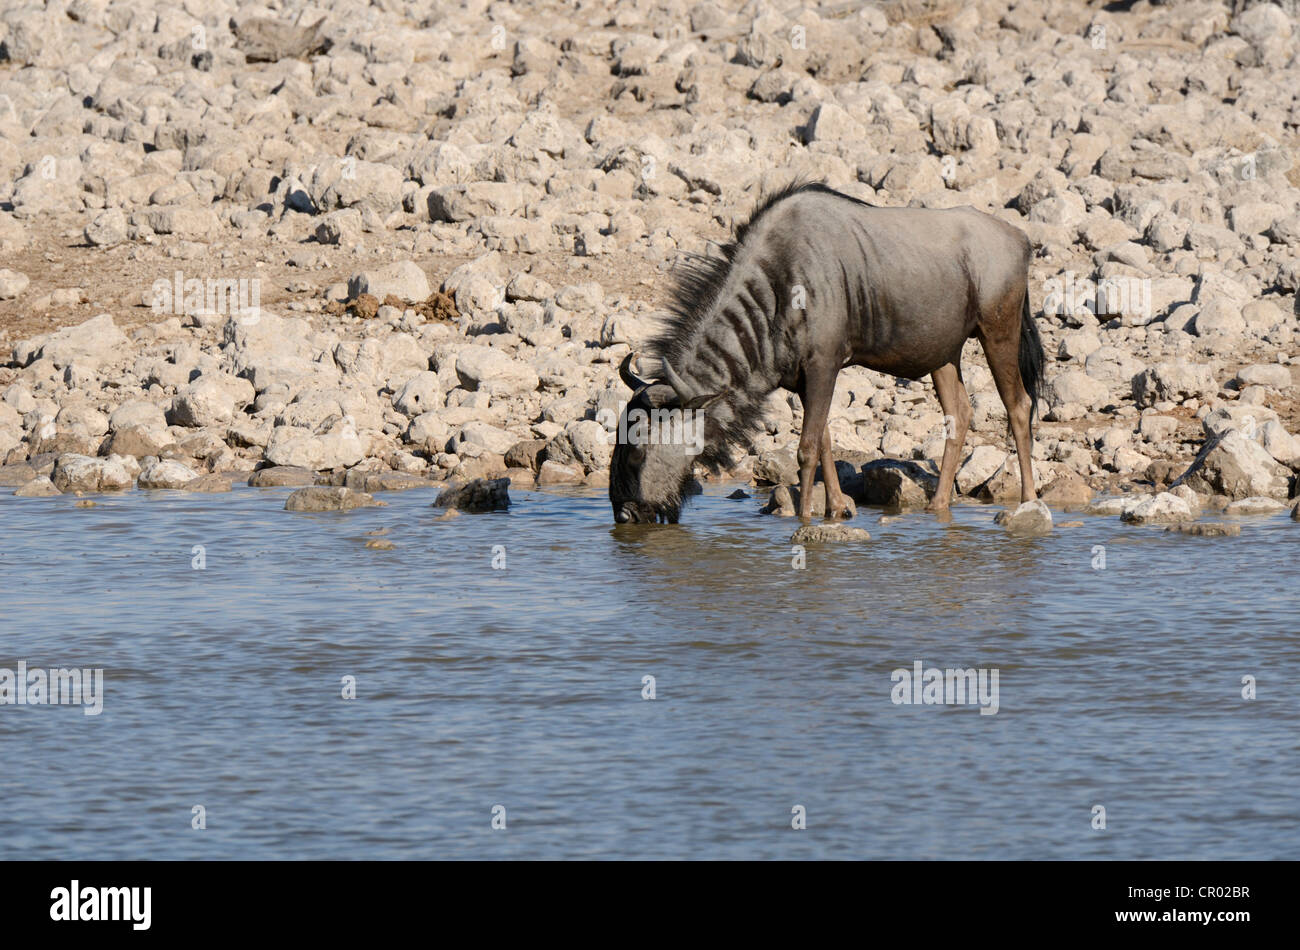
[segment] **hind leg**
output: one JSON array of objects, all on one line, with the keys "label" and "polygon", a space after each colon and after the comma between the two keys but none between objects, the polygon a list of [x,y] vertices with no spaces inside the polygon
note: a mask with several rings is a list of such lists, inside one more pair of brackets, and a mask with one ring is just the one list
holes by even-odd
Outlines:
[{"label": "hind leg", "polygon": [[936,493],[927,508],[932,511],[942,511],[949,507],[956,472],[972,414],[969,397],[962,381],[959,362],[955,361],[934,371],[932,378],[944,415],[946,438]]},{"label": "hind leg", "polygon": [[1004,321],[1011,329],[1005,332],[987,333],[982,329],[976,331],[1000,396],[1006,409],[1016,448],[1021,476],[1021,503],[1037,499],[1032,468],[1032,443],[1030,427],[1031,401],[1021,378],[1019,366],[1019,326],[1018,317],[1015,321]]},{"label": "hind leg", "polygon": [[821,441],[821,462],[826,500],[826,518],[850,520],[856,513],[855,509],[842,493],[833,456],[832,442],[828,424],[823,427]]}]

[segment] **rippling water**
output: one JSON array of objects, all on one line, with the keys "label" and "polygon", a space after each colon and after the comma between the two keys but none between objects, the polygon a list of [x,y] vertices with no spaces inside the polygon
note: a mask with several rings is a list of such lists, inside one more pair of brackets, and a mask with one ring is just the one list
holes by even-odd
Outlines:
[{"label": "rippling water", "polygon": [[[283,512],[286,490],[237,489],[226,496],[134,491],[79,510],[70,499],[0,499],[0,667],[104,667],[104,710],[95,718],[69,707],[0,706],[0,858],[413,858],[526,857],[673,858],[1300,858],[1300,746],[1294,672],[1300,664],[1300,528],[1281,516],[1245,518],[1240,538],[1188,538],[1086,516],[1044,539],[1014,540],[992,524],[993,507],[958,507],[950,524],[920,513],[878,525],[878,511],[859,514],[873,539],[864,545],[809,546],[806,570],[792,568],[791,521],[758,515],[756,499],[698,498],[680,526],[613,526],[603,496],[515,492],[511,511],[437,521],[430,490],[384,495],[389,507],[318,515]],[[914,665],[999,670],[999,712],[981,716],[976,706],[894,705],[890,672]],[[366,549],[369,533],[386,530],[394,550]],[[1258,698],[1241,698],[1244,675],[1258,677]],[[793,806],[806,808],[807,830],[791,830]],[[207,829],[191,829],[193,806],[205,807]],[[495,805],[505,806],[507,830],[491,829]],[[342,677],[356,677],[356,699],[342,699]],[[1105,806],[1107,829],[1093,830],[1093,806]],[[654,676],[656,699],[642,699],[643,677]],[[206,568],[193,569],[193,546],[203,545]],[[1106,568],[1094,569],[1095,545],[1105,546]]]}]

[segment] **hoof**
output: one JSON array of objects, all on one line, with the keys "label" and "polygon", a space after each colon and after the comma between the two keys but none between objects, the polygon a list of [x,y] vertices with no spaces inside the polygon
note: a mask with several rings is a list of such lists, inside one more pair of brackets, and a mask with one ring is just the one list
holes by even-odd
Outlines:
[{"label": "hoof", "polygon": [[848,498],[844,498],[835,506],[829,507],[826,518],[837,521],[843,521],[852,520],[857,515],[855,502]]}]

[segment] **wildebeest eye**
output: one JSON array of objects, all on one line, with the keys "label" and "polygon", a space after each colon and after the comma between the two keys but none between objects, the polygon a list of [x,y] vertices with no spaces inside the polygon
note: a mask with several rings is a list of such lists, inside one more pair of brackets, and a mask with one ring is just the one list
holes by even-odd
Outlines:
[{"label": "wildebeest eye", "polygon": [[645,459],[645,449],[642,445],[636,444],[629,447],[629,463],[636,465],[642,465]]}]

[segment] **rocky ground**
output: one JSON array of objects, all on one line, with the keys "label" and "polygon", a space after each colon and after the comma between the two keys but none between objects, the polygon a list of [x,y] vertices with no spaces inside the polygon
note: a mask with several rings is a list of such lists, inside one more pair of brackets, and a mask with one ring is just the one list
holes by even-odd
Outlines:
[{"label": "rocky ground", "polygon": [[[1036,245],[1029,286],[1050,362],[1034,457],[1048,503],[1081,506],[1098,493],[1134,493],[1098,508],[1134,521],[1182,523],[1202,507],[1265,511],[1294,496],[1300,463],[1300,40],[1296,0],[1111,4],[1036,0],[1018,3],[526,2],[249,4],[214,0],[53,0],[7,6],[0,18],[0,479],[23,495],[155,487],[222,490],[236,472],[258,484],[325,484],[349,490],[305,495],[303,505],[440,481],[509,476],[512,485],[604,484],[611,450],[596,413],[627,397],[615,366],[656,327],[680,253],[708,253],[766,190],[802,174],[879,205],[976,206],[1024,228]],[[933,387],[852,368],[841,375],[831,426],[846,488],[859,502],[901,508],[924,503],[944,437]],[[976,414],[957,489],[970,498],[1002,501],[1017,490],[1003,412],[977,344],[963,363]],[[754,450],[729,475],[763,485],[792,483],[799,401],[778,391]],[[786,514],[794,499],[781,488],[766,507]],[[500,482],[469,494],[496,499]]]}]

